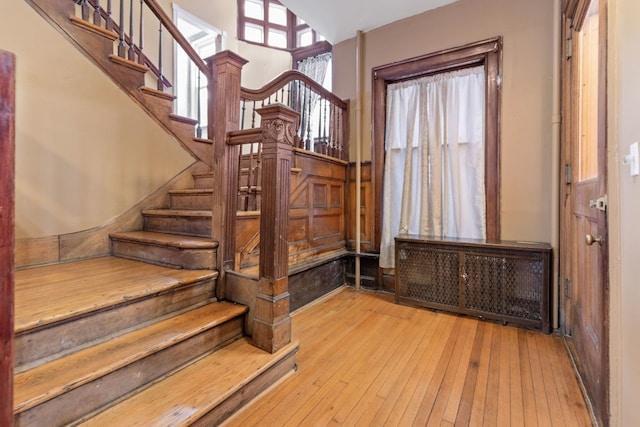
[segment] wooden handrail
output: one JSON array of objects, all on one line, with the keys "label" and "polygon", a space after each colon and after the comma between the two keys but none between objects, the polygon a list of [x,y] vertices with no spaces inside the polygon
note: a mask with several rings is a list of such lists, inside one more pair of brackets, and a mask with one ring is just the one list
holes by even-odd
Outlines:
[{"label": "wooden handrail", "polygon": [[297,80],[303,81],[307,85],[324,98],[329,100],[341,109],[346,109],[348,105],[345,101],[341,99],[308,76],[296,70],[289,70],[282,73],[260,89],[253,89],[241,88],[241,98],[252,101],[260,101],[268,97],[276,92],[289,82]]},{"label": "wooden handrail", "polygon": [[144,2],[181,47],[189,57],[196,65],[207,77],[211,76],[211,71],[203,59],[198,54],[178,29],[170,18],[156,0],[144,0]]}]

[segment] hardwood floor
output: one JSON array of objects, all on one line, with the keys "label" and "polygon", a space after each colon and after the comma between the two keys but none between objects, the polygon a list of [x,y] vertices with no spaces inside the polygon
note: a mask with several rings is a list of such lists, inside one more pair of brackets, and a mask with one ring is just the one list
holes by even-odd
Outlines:
[{"label": "hardwood floor", "polygon": [[591,426],[591,420],[565,349],[560,337],[479,320],[397,305],[389,294],[356,291],[344,288],[327,298],[293,314],[293,336],[301,341],[298,359],[299,371],[264,393],[227,422],[225,426],[370,425],[409,426]]}]

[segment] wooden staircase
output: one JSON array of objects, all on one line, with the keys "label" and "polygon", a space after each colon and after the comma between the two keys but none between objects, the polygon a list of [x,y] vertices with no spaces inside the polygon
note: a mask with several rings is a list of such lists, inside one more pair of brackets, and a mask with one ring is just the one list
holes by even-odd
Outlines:
[{"label": "wooden staircase", "polygon": [[[15,331],[14,422],[15,426],[110,425],[145,426],[216,425],[281,377],[294,370],[297,343],[289,343],[272,354],[254,347],[244,332],[248,307],[216,299],[218,243],[212,240],[213,208],[214,173],[194,175],[194,188],[169,191],[170,207],[142,210],[143,230],[111,233],[112,256],[17,271],[15,287],[16,313]],[[215,171],[213,141],[194,137],[196,121],[172,113],[173,95],[145,86],[149,67],[114,54],[115,32],[76,17],[77,7],[72,0],[27,0],[29,4],[97,65],[196,159]]]},{"label": "wooden staircase", "polygon": [[214,300],[217,272],[212,270],[179,270],[113,257],[107,257],[18,271],[16,275],[15,363],[14,422],[16,426],[55,426],[87,422],[94,425],[191,425],[201,419],[218,423],[273,381],[293,369],[296,346],[292,345],[273,356],[254,347],[243,336],[244,306]]},{"label": "wooden staircase", "polygon": [[150,69],[143,64],[114,55],[114,44],[119,37],[115,32],[93,24],[87,20],[76,17],[76,6],[73,0],[26,0],[33,8],[87,57],[100,68],[127,94],[139,105],[187,151],[195,158],[211,166],[213,153],[212,141],[195,137],[195,126],[198,122],[190,118],[179,116],[173,113],[173,102],[175,98],[172,94],[146,86],[146,76]]},{"label": "wooden staircase", "polygon": [[170,204],[169,209],[148,209],[142,211],[144,231],[111,233],[113,255],[125,258],[147,262],[173,268],[196,269],[215,269],[218,244],[211,240],[212,206],[213,183],[210,174],[194,175],[194,189],[169,190]]}]

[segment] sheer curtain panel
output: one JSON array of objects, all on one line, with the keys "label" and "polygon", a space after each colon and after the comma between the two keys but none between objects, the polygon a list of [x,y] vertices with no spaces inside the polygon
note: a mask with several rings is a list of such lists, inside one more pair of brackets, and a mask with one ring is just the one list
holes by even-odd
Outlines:
[{"label": "sheer curtain panel", "polygon": [[383,190],[383,213],[380,262],[382,268],[394,268],[394,237],[402,233],[449,237],[482,238],[486,237],[486,219],[484,165],[485,79],[484,67],[480,66],[420,78],[388,85],[385,146],[385,164]]}]

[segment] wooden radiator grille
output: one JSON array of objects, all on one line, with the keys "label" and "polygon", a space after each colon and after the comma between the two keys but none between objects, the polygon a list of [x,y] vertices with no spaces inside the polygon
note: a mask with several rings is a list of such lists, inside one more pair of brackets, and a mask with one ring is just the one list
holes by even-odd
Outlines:
[{"label": "wooden radiator grille", "polygon": [[396,237],[396,302],[422,306],[518,324],[550,332],[549,305],[550,264],[551,248],[546,244],[510,242],[491,242],[456,239],[437,239],[414,236]]}]

